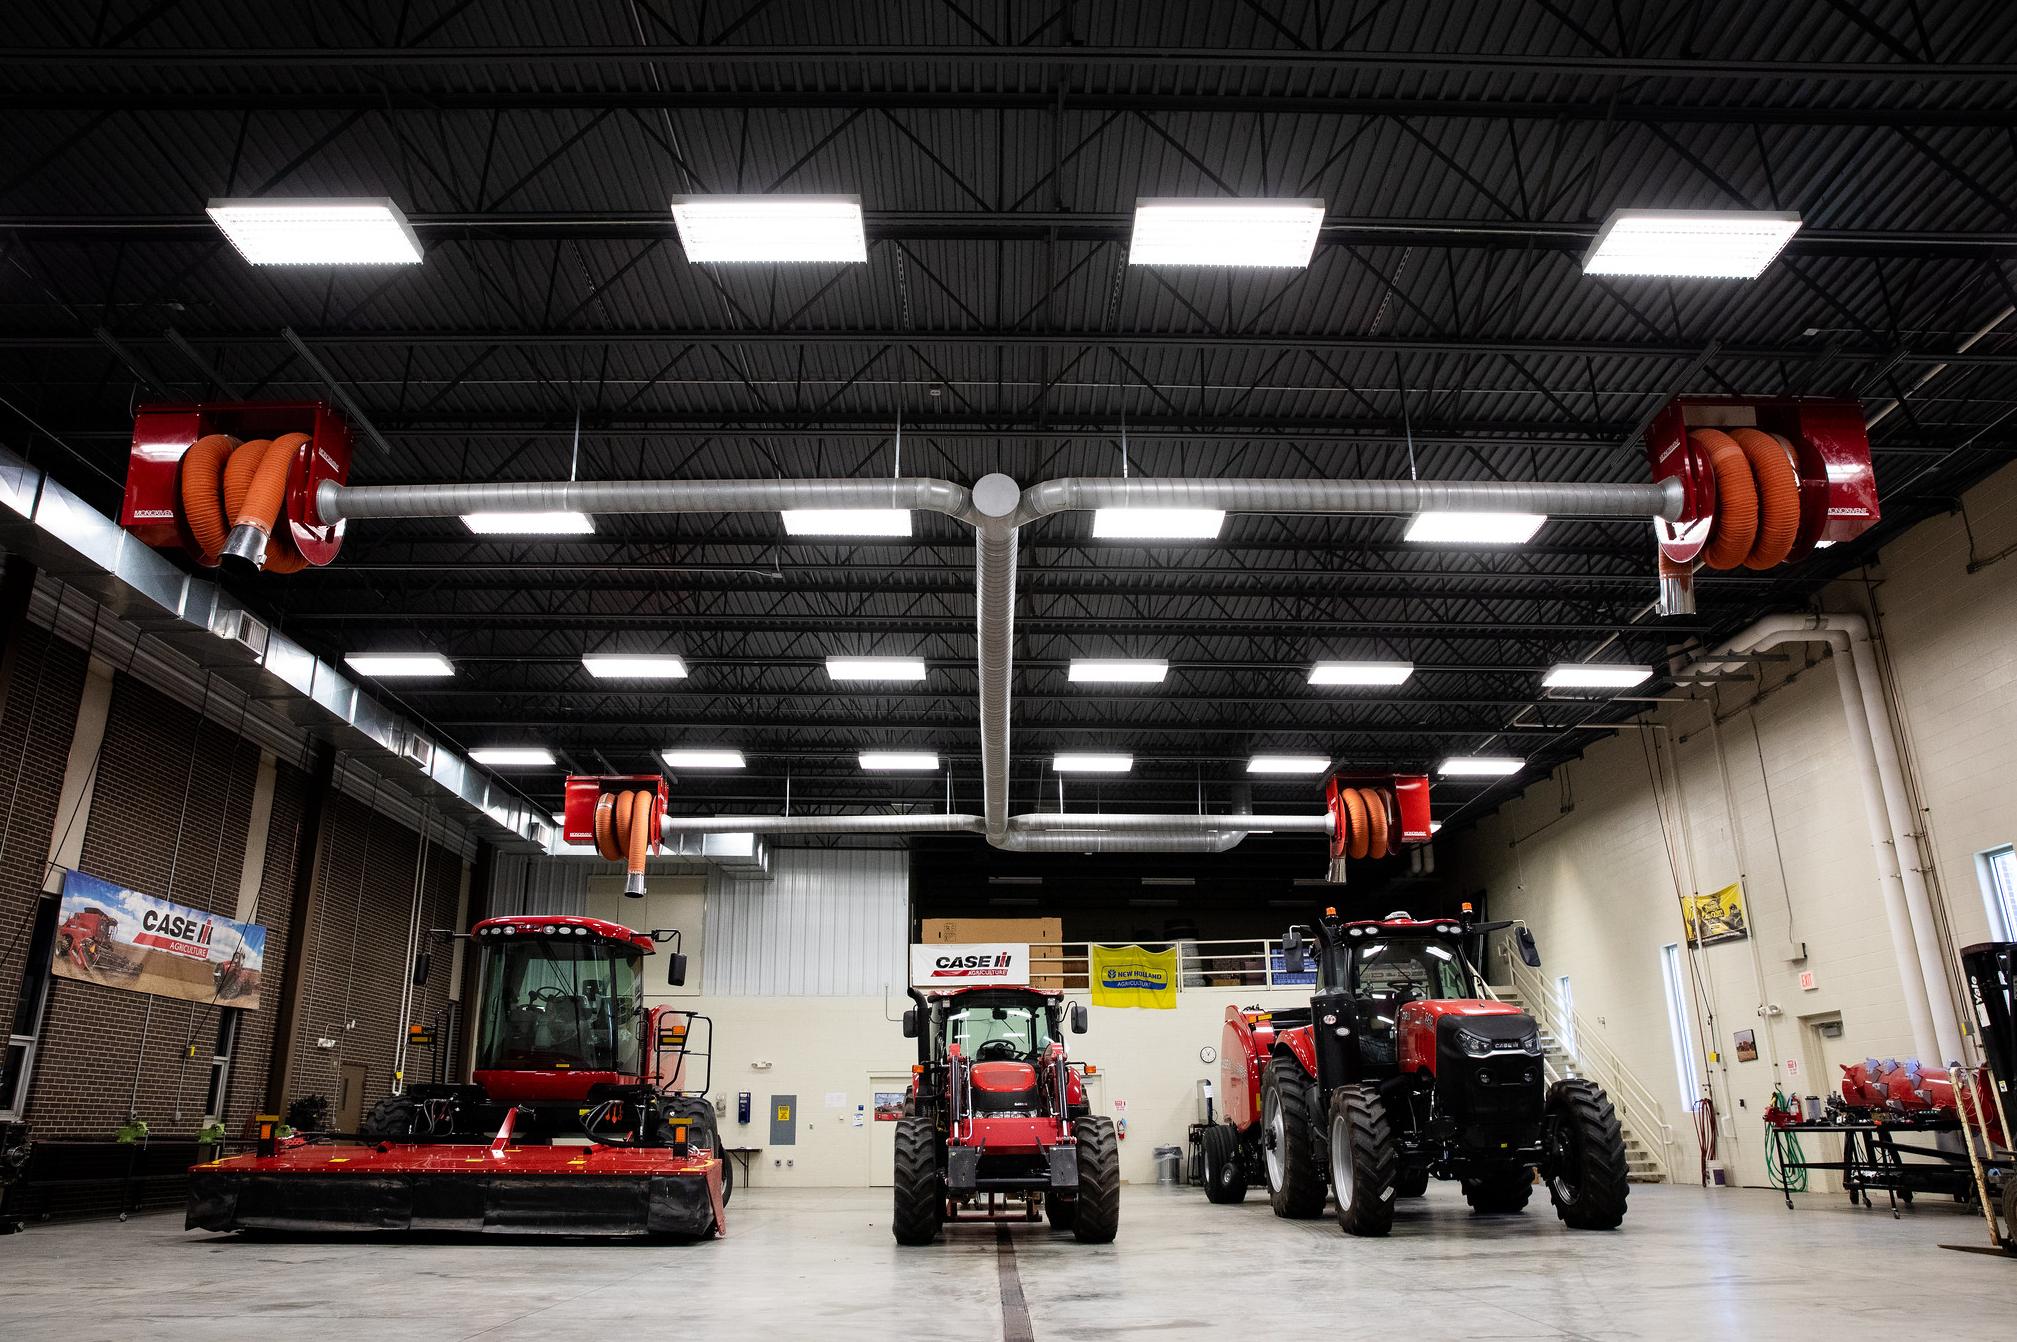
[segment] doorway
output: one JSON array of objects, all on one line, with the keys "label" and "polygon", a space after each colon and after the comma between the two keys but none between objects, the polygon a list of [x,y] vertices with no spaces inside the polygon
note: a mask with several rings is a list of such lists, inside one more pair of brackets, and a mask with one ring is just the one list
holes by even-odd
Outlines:
[{"label": "doorway", "polygon": [[[1800,1076],[1787,1078],[1790,1097],[1797,1104],[1807,1095],[1815,1095],[1824,1105],[1831,1091],[1839,1091],[1842,1066],[1863,1060],[1847,1041],[1839,1011],[1799,1017],[1801,1027]],[[1810,1186],[1814,1191],[1841,1192],[1839,1171],[1815,1171]],[[1808,1140],[1828,1142],[1830,1150],[1822,1159],[1839,1160],[1840,1137],[1808,1137]],[[1809,1159],[1816,1158],[1816,1153],[1808,1152]]]},{"label": "doorway", "polygon": [[344,1133],[357,1133],[361,1127],[363,1115],[363,1100],[368,1073],[366,1064],[359,1062],[345,1062],[340,1065],[336,1100],[333,1109],[332,1119],[337,1131]]}]

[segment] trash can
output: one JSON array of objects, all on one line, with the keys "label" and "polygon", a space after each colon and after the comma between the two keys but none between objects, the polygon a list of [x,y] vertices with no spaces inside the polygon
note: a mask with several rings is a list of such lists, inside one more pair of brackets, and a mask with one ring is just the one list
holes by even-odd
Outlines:
[{"label": "trash can", "polygon": [[1156,1180],[1158,1185],[1176,1186],[1182,1183],[1182,1153],[1180,1148],[1173,1146],[1162,1146],[1154,1148],[1153,1157],[1156,1168]]}]

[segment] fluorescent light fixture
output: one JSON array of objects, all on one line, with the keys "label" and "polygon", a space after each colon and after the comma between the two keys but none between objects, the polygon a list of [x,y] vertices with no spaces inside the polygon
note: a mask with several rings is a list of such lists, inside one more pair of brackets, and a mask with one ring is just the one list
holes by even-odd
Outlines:
[{"label": "fluorescent light fixture", "polygon": [[1613,211],[1584,256],[1583,273],[1595,275],[1692,278],[1756,278],[1769,266],[1802,224],[1797,212],[1726,210],[1664,210],[1622,209]]},{"label": "fluorescent light fixture", "polygon": [[695,263],[802,262],[857,263],[867,260],[861,203],[858,196],[760,196],[682,196],[673,199],[670,207],[686,256]]},{"label": "fluorescent light fixture", "polygon": [[1129,255],[1130,265],[1300,268],[1308,265],[1323,221],[1325,205],[1321,199],[1211,199],[1155,198],[1138,200]]},{"label": "fluorescent light fixture", "polygon": [[1638,685],[1652,676],[1652,667],[1643,665],[1597,664],[1557,664],[1546,673],[1542,684],[1548,688],[1626,688]]},{"label": "fluorescent light fixture", "polygon": [[683,749],[668,749],[661,752],[662,758],[668,765],[678,768],[705,769],[740,769],[746,766],[741,750],[718,748],[687,748]]},{"label": "fluorescent light fixture", "polygon": [[1168,661],[1159,659],[1091,659],[1073,658],[1069,666],[1069,681],[1097,683],[1104,682],[1159,683],[1165,679],[1168,669]]},{"label": "fluorescent light fixture", "polygon": [[418,264],[422,260],[421,246],[402,212],[389,198],[237,198],[210,200],[207,213],[245,260],[254,265],[305,265],[318,266]]},{"label": "fluorescent light fixture", "polygon": [[1496,545],[1526,543],[1547,519],[1544,515],[1507,512],[1457,512],[1427,511],[1414,515],[1404,535],[1404,540],[1414,543]]},{"label": "fluorescent light fixture", "polygon": [[542,747],[492,747],[472,750],[469,757],[477,763],[499,767],[533,767],[552,766],[556,761],[550,750]]},{"label": "fluorescent light fixture", "polygon": [[1212,539],[1219,535],[1226,515],[1223,510],[1183,508],[1111,507],[1095,510],[1093,533],[1096,538],[1157,540]]},{"label": "fluorescent light fixture", "polygon": [[1501,756],[1459,756],[1445,759],[1439,767],[1439,772],[1445,776],[1478,777],[1502,777],[1518,773],[1524,766],[1524,761],[1515,757]]},{"label": "fluorescent light fixture", "polygon": [[781,515],[787,534],[807,536],[910,536],[913,530],[911,512],[906,509],[806,509],[782,511]]},{"label": "fluorescent light fixture", "polygon": [[1404,684],[1411,677],[1414,667],[1410,661],[1323,661],[1315,664],[1310,670],[1308,684],[1323,686],[1386,686]]},{"label": "fluorescent light fixture", "polygon": [[453,665],[444,657],[437,654],[375,653],[345,654],[344,660],[347,666],[360,674],[382,679],[399,678],[438,678],[454,675]]},{"label": "fluorescent light fixture", "polygon": [[838,656],[826,658],[826,669],[831,680],[922,681],[926,676],[926,668],[923,659],[882,657],[855,657]]},{"label": "fluorescent light fixture", "polygon": [[687,678],[688,672],[682,657],[673,655],[594,654],[585,654],[582,659],[583,665],[592,676],[598,679],[665,680]]},{"label": "fluorescent light fixture", "polygon": [[573,511],[501,511],[466,514],[461,517],[468,529],[477,534],[513,534],[532,535],[589,534],[594,532],[593,520],[585,513]]},{"label": "fluorescent light fixture", "polygon": [[877,751],[863,751],[858,756],[860,767],[865,770],[894,771],[936,771],[939,767],[939,756],[930,752]]},{"label": "fluorescent light fixture", "polygon": [[1318,774],[1329,770],[1331,760],[1324,756],[1255,755],[1248,760],[1247,769],[1248,774]]},{"label": "fluorescent light fixture", "polygon": [[1120,773],[1132,771],[1133,757],[1128,754],[1075,753],[1061,753],[1053,755],[1052,768],[1057,772]]}]

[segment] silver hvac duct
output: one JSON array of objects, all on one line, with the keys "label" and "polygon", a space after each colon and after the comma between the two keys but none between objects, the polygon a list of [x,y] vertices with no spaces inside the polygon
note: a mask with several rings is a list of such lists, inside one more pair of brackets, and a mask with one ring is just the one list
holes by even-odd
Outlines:
[{"label": "silver hvac duct", "polygon": [[[904,508],[938,512],[976,527],[976,625],[984,815],[975,817],[726,817],[717,828],[772,833],[881,833],[982,832],[992,846],[1017,851],[1094,851],[1090,841],[1107,834],[1104,851],[1222,851],[1238,843],[1252,828],[1200,828],[1197,817],[1167,817],[1082,817],[1083,827],[1066,833],[1047,820],[1008,816],[1014,619],[1018,535],[1022,526],[1059,512],[1108,507],[1155,506],[1282,514],[1411,514],[1424,511],[1517,511],[1556,516],[1676,518],[1683,507],[1679,483],[1611,484],[1342,480],[1062,478],[1024,489],[998,472],[981,478],[971,490],[936,479],[724,481],[661,481],[353,486],[324,482],[316,498],[323,520],[442,517],[492,511],[577,511],[593,513],[756,512],[801,508]],[[1328,816],[1270,818],[1277,832],[1329,832]],[[685,818],[667,821],[667,832],[679,832],[693,822]],[[1248,827],[1252,817],[1210,817]],[[906,829],[903,822],[933,820],[930,828]],[[1145,822],[1125,834],[1127,818]]]},{"label": "silver hvac duct", "polygon": [[984,833],[982,818],[970,814],[903,814],[815,815],[665,816],[661,831],[667,835],[742,832],[761,834],[911,834]]},{"label": "silver hvac duct", "polygon": [[1042,812],[1017,815],[1010,820],[1012,832],[1098,831],[1166,836],[1235,830],[1251,833],[1306,833],[1330,835],[1332,822],[1327,812],[1296,814],[1198,814],[1060,813]]}]

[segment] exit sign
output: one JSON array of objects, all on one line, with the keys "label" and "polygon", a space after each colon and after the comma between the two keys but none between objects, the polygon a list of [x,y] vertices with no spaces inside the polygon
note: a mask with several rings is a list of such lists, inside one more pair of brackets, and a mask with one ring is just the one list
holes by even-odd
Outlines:
[{"label": "exit sign", "polygon": [[1802,971],[1799,975],[1799,987],[1804,991],[1816,991],[1817,984],[1814,972],[1810,971]]}]

